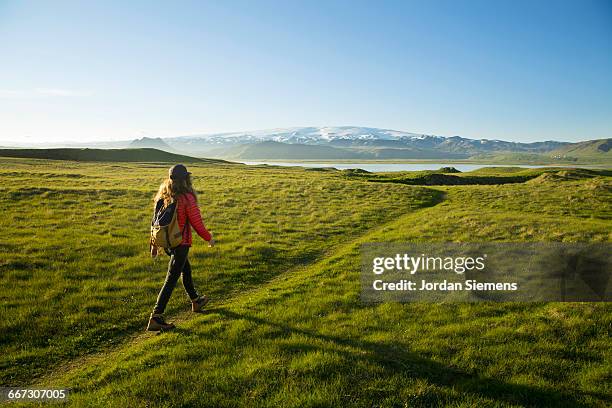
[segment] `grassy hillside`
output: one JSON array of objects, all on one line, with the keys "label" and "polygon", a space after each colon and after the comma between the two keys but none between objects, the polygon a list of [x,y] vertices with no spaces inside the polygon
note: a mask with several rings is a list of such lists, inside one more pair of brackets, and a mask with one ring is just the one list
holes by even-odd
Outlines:
[{"label": "grassy hillside", "polygon": [[612,139],[599,139],[588,141],[568,144],[564,146],[549,152],[543,153],[511,152],[485,153],[476,154],[471,157],[472,160],[501,163],[550,164],[550,163],[569,164],[579,164],[612,165]]},{"label": "grassy hillside", "polygon": [[588,141],[568,144],[567,145],[546,153],[507,153],[479,154],[472,157],[472,159],[481,160],[499,163],[529,163],[538,164],[543,163],[548,164],[552,162],[562,164],[593,164],[612,165],[612,154],[610,150],[612,147],[612,139],[600,139]]},{"label": "grassy hillside", "polygon": [[556,158],[565,159],[596,159],[612,161],[612,138],[593,140],[568,145],[553,151],[549,155]]},{"label": "grassy hillside", "polygon": [[[0,159],[0,177],[5,187],[0,193],[0,201],[6,210],[2,228],[10,239],[0,245],[1,297],[2,327],[1,384],[71,387],[71,405],[76,406],[441,406],[605,406],[611,398],[612,352],[609,346],[612,305],[581,303],[364,304],[359,301],[359,245],[364,242],[405,241],[597,241],[612,241],[612,177],[604,171],[489,169],[471,173],[452,173],[456,177],[530,177],[525,181],[496,185],[453,185],[421,186],[350,176],[345,172],[198,164],[192,166],[206,223],[218,238],[218,246],[210,250],[198,241],[192,250],[195,284],[214,298],[207,314],[190,314],[179,283],[166,314],[180,323],[176,331],[159,335],[142,332],[165,272],[163,262],[153,262],[146,256],[150,197],[167,167],[159,165],[23,161]],[[405,173],[400,178],[419,178],[423,173]]]},{"label": "grassy hillside", "polygon": [[52,149],[0,149],[0,157],[32,158],[56,160],[93,161],[120,162],[172,162],[176,163],[181,162],[187,163],[196,162],[221,163],[221,160],[203,159],[171,153],[151,148],[109,149],[67,148],[54,148]]}]

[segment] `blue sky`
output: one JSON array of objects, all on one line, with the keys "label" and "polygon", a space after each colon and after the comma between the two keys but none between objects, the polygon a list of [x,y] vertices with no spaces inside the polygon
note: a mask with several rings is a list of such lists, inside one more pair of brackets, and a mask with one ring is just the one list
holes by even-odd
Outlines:
[{"label": "blue sky", "polygon": [[304,1],[126,2],[0,1],[0,141],[41,142],[110,140],[300,126],[368,126],[432,134],[521,141],[554,140],[575,141],[612,136],[612,1]]}]

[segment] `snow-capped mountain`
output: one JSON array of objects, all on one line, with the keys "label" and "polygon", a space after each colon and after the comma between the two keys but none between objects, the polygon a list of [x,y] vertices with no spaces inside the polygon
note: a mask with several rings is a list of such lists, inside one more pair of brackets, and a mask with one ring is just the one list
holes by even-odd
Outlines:
[{"label": "snow-capped mountain", "polygon": [[[265,142],[269,148],[272,142],[293,145],[292,149],[296,150],[300,149],[299,145],[320,145],[349,150],[357,155],[364,155],[364,149],[375,150],[377,155],[383,154],[392,157],[396,155],[404,157],[408,154],[415,157],[438,157],[441,153],[445,153],[467,157],[477,154],[495,152],[509,152],[542,153],[551,151],[567,144],[553,141],[530,143],[522,143],[483,139],[476,140],[457,136],[448,137],[376,128],[348,126],[340,127],[306,127],[284,128],[254,131],[184,136],[164,139],[165,142],[178,151],[193,152],[222,152],[222,148],[240,145],[251,145]],[[342,152],[342,157],[347,152]]]},{"label": "snow-capped mountain", "polygon": [[362,127],[344,126],[342,127],[306,127],[284,128],[254,131],[184,136],[166,139],[172,143],[187,144],[191,142],[215,144],[235,144],[254,143],[266,141],[295,144],[322,144],[329,143],[339,140],[369,141],[376,140],[415,140],[429,137],[440,138],[441,137],[384,129]]}]

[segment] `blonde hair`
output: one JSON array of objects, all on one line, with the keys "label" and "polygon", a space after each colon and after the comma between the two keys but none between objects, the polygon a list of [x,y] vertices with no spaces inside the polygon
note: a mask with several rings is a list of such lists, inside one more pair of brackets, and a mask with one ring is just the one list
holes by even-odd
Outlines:
[{"label": "blonde hair", "polygon": [[193,187],[190,175],[188,174],[186,178],[175,180],[168,178],[163,181],[153,199],[154,203],[154,208],[159,199],[164,199],[164,206],[167,206],[176,200],[177,197],[183,194],[192,193],[197,200],[197,195]]}]

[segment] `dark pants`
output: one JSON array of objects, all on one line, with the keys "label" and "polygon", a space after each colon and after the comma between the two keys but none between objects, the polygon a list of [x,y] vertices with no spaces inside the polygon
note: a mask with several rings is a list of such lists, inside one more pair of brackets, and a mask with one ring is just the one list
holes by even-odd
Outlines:
[{"label": "dark pants", "polygon": [[159,314],[163,313],[169,300],[173,290],[176,285],[178,279],[182,274],[182,282],[186,292],[192,300],[196,299],[198,295],[194,287],[191,268],[188,259],[189,246],[185,246],[181,245],[172,251],[169,262],[167,275],[163,286],[159,293],[156,304],[154,309],[154,313]]}]

